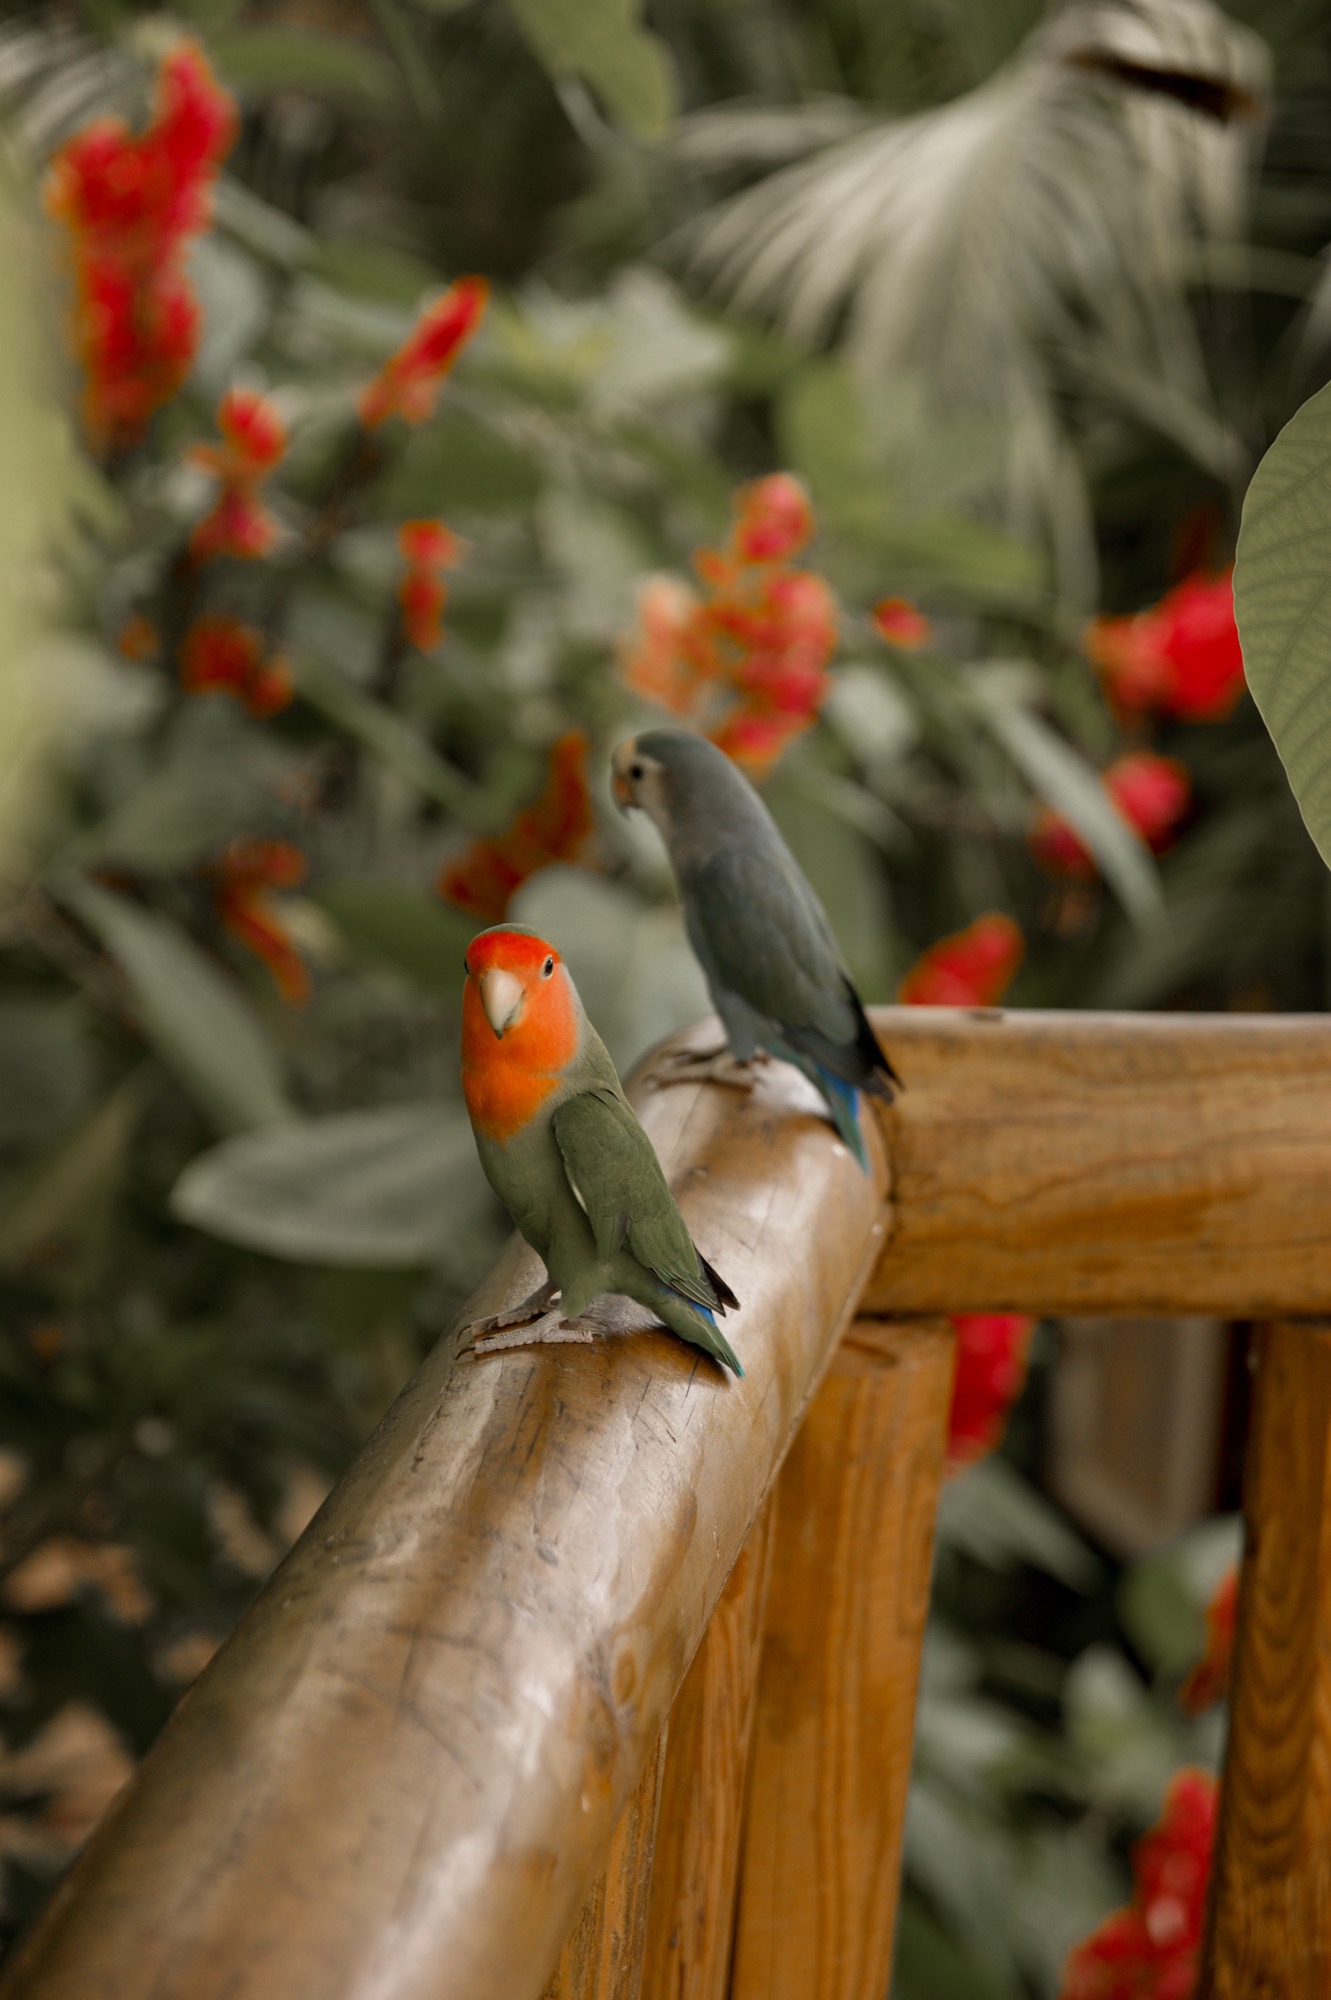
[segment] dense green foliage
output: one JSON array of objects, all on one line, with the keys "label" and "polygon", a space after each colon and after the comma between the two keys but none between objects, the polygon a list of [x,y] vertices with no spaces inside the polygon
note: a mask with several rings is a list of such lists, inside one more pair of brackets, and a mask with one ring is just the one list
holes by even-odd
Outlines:
[{"label": "dense green foliage", "polygon": [[[887,998],[922,948],[990,908],[1012,913],[1028,938],[1019,1005],[1321,1007],[1331,981],[1325,878],[1251,701],[1206,721],[1110,707],[1082,644],[1088,616],[1138,611],[1190,570],[1227,565],[1252,464],[1326,368],[1331,76],[1321,9],[1297,0],[1220,12],[1197,0],[1043,10],[1033,0],[651,6],[646,27],[618,0],[378,0],[317,31],[273,8],[201,0],[180,10],[244,114],[207,233],[189,253],[205,333],[190,377],[136,448],[65,459],[55,628],[39,650],[11,648],[0,704],[55,692],[29,758],[47,782],[0,826],[7,893],[0,936],[0,1467],[6,1480],[0,1635],[11,1928],[32,1908],[124,1756],[146,1748],[180,1690],[494,1252],[502,1227],[478,1174],[454,1076],[461,954],[475,921],[436,893],[439,872],[533,801],[568,730],[588,736],[596,829],[579,862],[532,875],[513,912],[555,936],[621,1064],[705,1006],[653,837],[609,809],[605,753],[648,709],[615,670],[642,580],[724,540],[735,486],[780,466],[806,481],[820,532],[803,559],[837,592],[841,644],[821,717],[781,759],[765,793],[824,899],[867,999]],[[1215,1724],[1184,1724],[1172,1706],[1228,1528],[1124,1575],[1092,1555],[1037,1491],[1039,1372],[1004,1455],[957,1480],[947,1506],[909,1849],[899,2000],[989,2000],[1055,1991],[1063,1953],[1123,1892],[1122,1852],[1183,1756],[1215,1756]],[[32,12],[0,45],[16,151],[36,174],[74,130],[110,108],[142,126],[163,21],[122,4]],[[238,380],[274,393],[292,440],[266,491],[284,536],[265,561],[217,562],[181,601],[182,551],[212,492],[190,451],[214,440],[218,399]],[[493,304],[427,423],[385,429],[372,464],[356,457],[355,395],[407,336],[423,292],[475,269],[496,281]],[[267,717],[180,683],[183,629],[205,609],[254,623],[282,650],[297,698]],[[269,908],[313,988],[296,1007],[224,917],[227,857],[238,838],[295,844],[309,867]],[[1137,748],[1184,761],[1193,793],[1186,827],[1159,860],[1107,804],[1097,772]],[[396,525],[428,515],[465,536],[438,649],[402,643]],[[1027,842],[1039,808],[1055,806],[1095,861],[1051,878]],[[70,310],[59,228],[33,229],[53,349]],[[894,594],[917,600],[933,624],[923,648],[887,644],[870,610]],[[51,1729],[72,1704],[85,1726],[77,1781]],[[116,650],[135,619],[157,635],[146,659]],[[1142,71],[1189,80],[1192,103],[1142,81]]]}]

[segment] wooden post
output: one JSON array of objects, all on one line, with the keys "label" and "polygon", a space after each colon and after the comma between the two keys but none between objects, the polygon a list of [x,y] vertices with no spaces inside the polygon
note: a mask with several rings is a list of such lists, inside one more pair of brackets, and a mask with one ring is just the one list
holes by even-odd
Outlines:
[{"label": "wooden post", "polygon": [[667,1724],[637,1788],[627,1804],[613,1836],[604,1867],[597,1878],[561,1954],[543,2000],[639,2000],[649,1892],[652,1880],[654,1847],[668,1732]]},{"label": "wooden post", "polygon": [[920,1651],[928,1603],[935,1511],[943,1470],[952,1363],[952,1334],[945,1322],[859,1322],[844,1342],[804,1421],[779,1478],[777,1526],[750,1772],[732,1991],[733,2000],[882,2000],[888,1988]]},{"label": "wooden post", "polygon": [[774,1490],[760,1513],[720,1599],[671,1714],[646,1943],[642,2000],[724,2000],[728,1988],[747,1762],[756,1700],[776,1501]]},{"label": "wooden post", "polygon": [[1246,1472],[1246,1547],[1240,1587],[1234,1685],[1212,1890],[1207,1954],[1200,1990],[1203,2000],[1324,2000],[1331,1992],[1331,1327],[1304,1322],[1271,1325],[1259,1334],[1257,1382]]}]

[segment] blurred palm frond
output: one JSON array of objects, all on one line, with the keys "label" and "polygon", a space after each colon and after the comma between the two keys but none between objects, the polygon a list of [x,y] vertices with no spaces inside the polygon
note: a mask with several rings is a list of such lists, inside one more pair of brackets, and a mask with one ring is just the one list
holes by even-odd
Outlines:
[{"label": "blurred palm frond", "polygon": [[[1249,177],[1269,88],[1269,57],[1262,41],[1205,0],[1096,0],[1063,8],[988,82],[940,107],[891,121],[827,99],[785,111],[736,103],[690,118],[678,142],[684,162],[703,174],[759,169],[763,176],[711,206],[689,232],[691,264],[715,292],[809,346],[837,342],[870,381],[907,368],[919,372],[944,404],[1004,419],[1009,442],[1000,486],[1009,520],[1048,539],[1063,557],[1065,579],[1086,588],[1089,553],[1085,502],[1060,400],[1092,383],[1106,399],[1165,432],[1224,477],[1239,474],[1243,454],[1219,425],[1188,300],[1189,248],[1199,241],[1232,241],[1244,233]],[[1081,355],[1080,381],[1070,383],[1059,352]]]}]

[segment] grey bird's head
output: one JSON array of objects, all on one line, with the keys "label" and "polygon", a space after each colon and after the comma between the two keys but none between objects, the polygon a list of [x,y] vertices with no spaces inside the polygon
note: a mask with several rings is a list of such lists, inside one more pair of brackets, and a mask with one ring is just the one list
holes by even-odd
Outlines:
[{"label": "grey bird's head", "polygon": [[751,787],[725,753],[703,737],[681,728],[660,728],[647,731],[620,744],[612,757],[612,791],[621,812],[640,807],[654,822],[678,860],[680,845],[714,839],[738,813],[745,818],[753,809],[762,810]]}]

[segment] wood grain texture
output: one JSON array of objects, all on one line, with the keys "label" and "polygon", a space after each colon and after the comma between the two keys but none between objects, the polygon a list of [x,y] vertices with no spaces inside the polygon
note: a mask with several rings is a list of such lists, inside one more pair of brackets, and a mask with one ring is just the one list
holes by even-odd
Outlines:
[{"label": "wood grain texture", "polygon": [[1241,1576],[1234,1684],[1212,1890],[1207,1959],[1200,1990],[1206,2000],[1324,2000],[1331,1992],[1331,1327],[1287,1322],[1263,1329],[1258,1338],[1258,1369],[1245,1480],[1245,1557]]},{"label": "wood grain texture", "polygon": [[892,1238],[864,1303],[869,1311],[1025,1310],[1039,1312],[1216,1314],[1225,1318],[1320,1312],[1331,1303],[1331,1022],[1324,1017],[1065,1014],[904,1008],[874,1010],[874,1025],[907,1087],[881,1117],[893,1168]]},{"label": "wood grain texture", "polygon": [[751,1751],[732,1990],[733,2000],[882,2000],[888,1990],[920,1653],[928,1604],[935,1512],[943,1472],[952,1369],[952,1334],[945,1322],[886,1324],[860,1321],[844,1342],[782,1469],[757,1712]]},{"label": "wood grain texture", "polygon": [[[702,1247],[745,1301],[726,1326],[749,1371],[739,1382],[663,1332],[452,1362],[449,1338],[428,1359],[229,1641],[192,1689],[64,1883],[1,1984],[8,2000],[539,2000],[774,1473],[857,1300],[882,1232],[882,1181],[863,1174],[821,1118],[806,1112],[801,1079],[775,1064],[753,1097],[696,1083],[645,1094],[643,1114]],[[534,1257],[515,1245],[470,1303],[480,1313],[526,1293],[540,1274]]]},{"label": "wood grain texture", "polygon": [[661,1788],[669,1729],[667,1725],[636,1789],[620,1817],[603,1867],[587,1896],[542,2000],[639,2000],[642,1984],[643,1954]]},{"label": "wood grain texture", "polygon": [[776,1501],[774,1490],[760,1513],[711,1618],[707,1631],[672,1710],[644,1962],[642,2000],[725,2000],[728,1988],[748,1752],[755,1709]]}]

